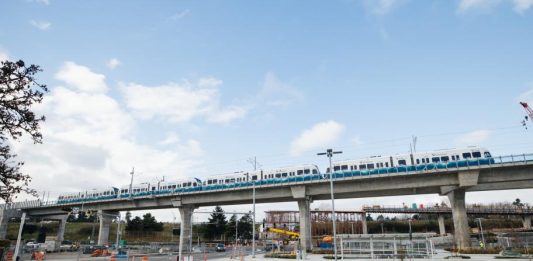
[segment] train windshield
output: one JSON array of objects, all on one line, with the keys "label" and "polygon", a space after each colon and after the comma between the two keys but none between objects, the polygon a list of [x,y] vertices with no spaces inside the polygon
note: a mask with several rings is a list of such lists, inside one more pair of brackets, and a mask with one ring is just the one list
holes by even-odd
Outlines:
[{"label": "train windshield", "polygon": [[485,153],[484,151],[484,156],[487,158],[491,158],[491,156],[490,152],[486,151]]}]

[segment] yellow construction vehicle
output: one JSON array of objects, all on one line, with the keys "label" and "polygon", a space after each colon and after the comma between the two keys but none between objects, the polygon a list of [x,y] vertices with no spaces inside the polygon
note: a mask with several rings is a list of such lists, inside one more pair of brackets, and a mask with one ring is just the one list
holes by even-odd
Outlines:
[{"label": "yellow construction vehicle", "polygon": [[266,231],[269,232],[275,233],[283,235],[285,235],[289,236],[290,239],[295,240],[299,238],[299,233],[285,230],[281,229],[273,228],[266,228]]}]

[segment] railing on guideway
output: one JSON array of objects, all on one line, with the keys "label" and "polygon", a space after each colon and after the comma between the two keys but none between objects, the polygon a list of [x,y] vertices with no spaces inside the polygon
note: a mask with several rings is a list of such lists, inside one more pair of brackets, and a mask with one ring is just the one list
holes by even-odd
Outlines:
[{"label": "railing on guideway", "polygon": [[[481,158],[468,160],[445,162],[422,164],[414,166],[397,166],[393,167],[359,171],[337,171],[332,173],[333,179],[351,179],[364,176],[394,174],[403,174],[446,171],[452,171],[462,169],[468,169],[500,167],[503,165],[513,165],[533,163],[533,154],[520,154],[518,155],[499,156],[490,158]],[[266,182],[260,180],[256,181],[250,181],[232,184],[229,186],[213,189],[208,187],[205,191],[215,191],[232,190],[238,188],[249,188],[253,186],[284,184],[290,184],[306,182],[319,182],[330,178],[330,173],[322,174],[323,178],[317,179],[313,177],[308,179],[307,176],[286,177]],[[75,206],[95,202],[99,202],[103,200],[94,200],[79,202],[58,203],[57,201],[43,201],[39,199],[4,204],[0,204],[0,209],[27,209],[62,205],[69,206]],[[185,194],[196,193],[199,191],[193,191],[191,192],[185,192],[150,195],[138,196],[134,196],[134,198],[156,197],[161,197]],[[106,199],[106,201],[125,200],[131,199],[127,197],[123,198]]]}]

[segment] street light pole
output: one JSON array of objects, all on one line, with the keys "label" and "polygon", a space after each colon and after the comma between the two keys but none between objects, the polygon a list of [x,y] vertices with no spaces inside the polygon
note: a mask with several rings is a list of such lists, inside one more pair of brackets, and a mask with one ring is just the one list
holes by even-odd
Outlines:
[{"label": "street light pole", "polygon": [[483,232],[481,220],[481,218],[476,218],[476,219],[479,223],[479,224],[481,235],[483,245],[485,248],[485,242]]},{"label": "street light pole", "polygon": [[326,149],[328,150],[324,153],[317,153],[318,156],[325,155],[329,158],[329,164],[330,186],[330,195],[332,203],[332,212],[333,234],[333,239],[334,259],[336,261],[337,259],[337,250],[336,229],[336,221],[335,208],[334,201],[333,180],[333,176],[332,157],[333,155],[342,153],[342,151],[334,151],[331,149]]}]

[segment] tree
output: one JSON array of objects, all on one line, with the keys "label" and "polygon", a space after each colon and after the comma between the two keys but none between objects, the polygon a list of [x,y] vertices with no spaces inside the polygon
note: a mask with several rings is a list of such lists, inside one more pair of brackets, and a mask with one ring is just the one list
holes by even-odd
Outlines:
[{"label": "tree", "polygon": [[218,238],[224,234],[226,230],[227,221],[223,210],[220,206],[216,206],[213,212],[208,220],[208,224],[204,234],[204,237],[212,239],[214,239]]},{"label": "tree", "polygon": [[31,110],[33,105],[41,102],[43,98],[43,94],[48,91],[47,86],[36,82],[35,76],[38,72],[42,71],[39,66],[35,65],[26,66],[22,59],[16,62],[6,61],[0,62],[0,198],[7,202],[11,202],[15,195],[23,191],[33,194],[36,192],[26,187],[31,180],[30,176],[21,172],[20,169],[24,163],[15,161],[16,154],[12,154],[9,142],[20,138],[24,133],[29,134],[35,143],[42,143],[42,135],[40,131],[40,123],[46,120],[44,116],[38,116]]},{"label": "tree", "polygon": [[150,232],[157,231],[162,231],[163,229],[163,223],[161,222],[157,222],[157,221],[154,216],[153,217],[151,213],[147,213],[143,216],[142,220],[141,218],[137,216],[129,221],[126,226],[126,230],[129,231],[146,231]]},{"label": "tree", "polygon": [[252,239],[253,220],[249,214],[245,214],[245,215],[241,217],[238,223],[238,234],[239,238],[244,239]]},{"label": "tree", "polygon": [[522,208],[524,205],[518,197],[512,204],[513,205],[519,208]]},{"label": "tree", "polygon": [[237,217],[234,213],[234,215],[232,215],[228,223],[227,224],[225,232],[226,238],[227,238],[231,240],[235,240],[235,232],[237,224]]}]

